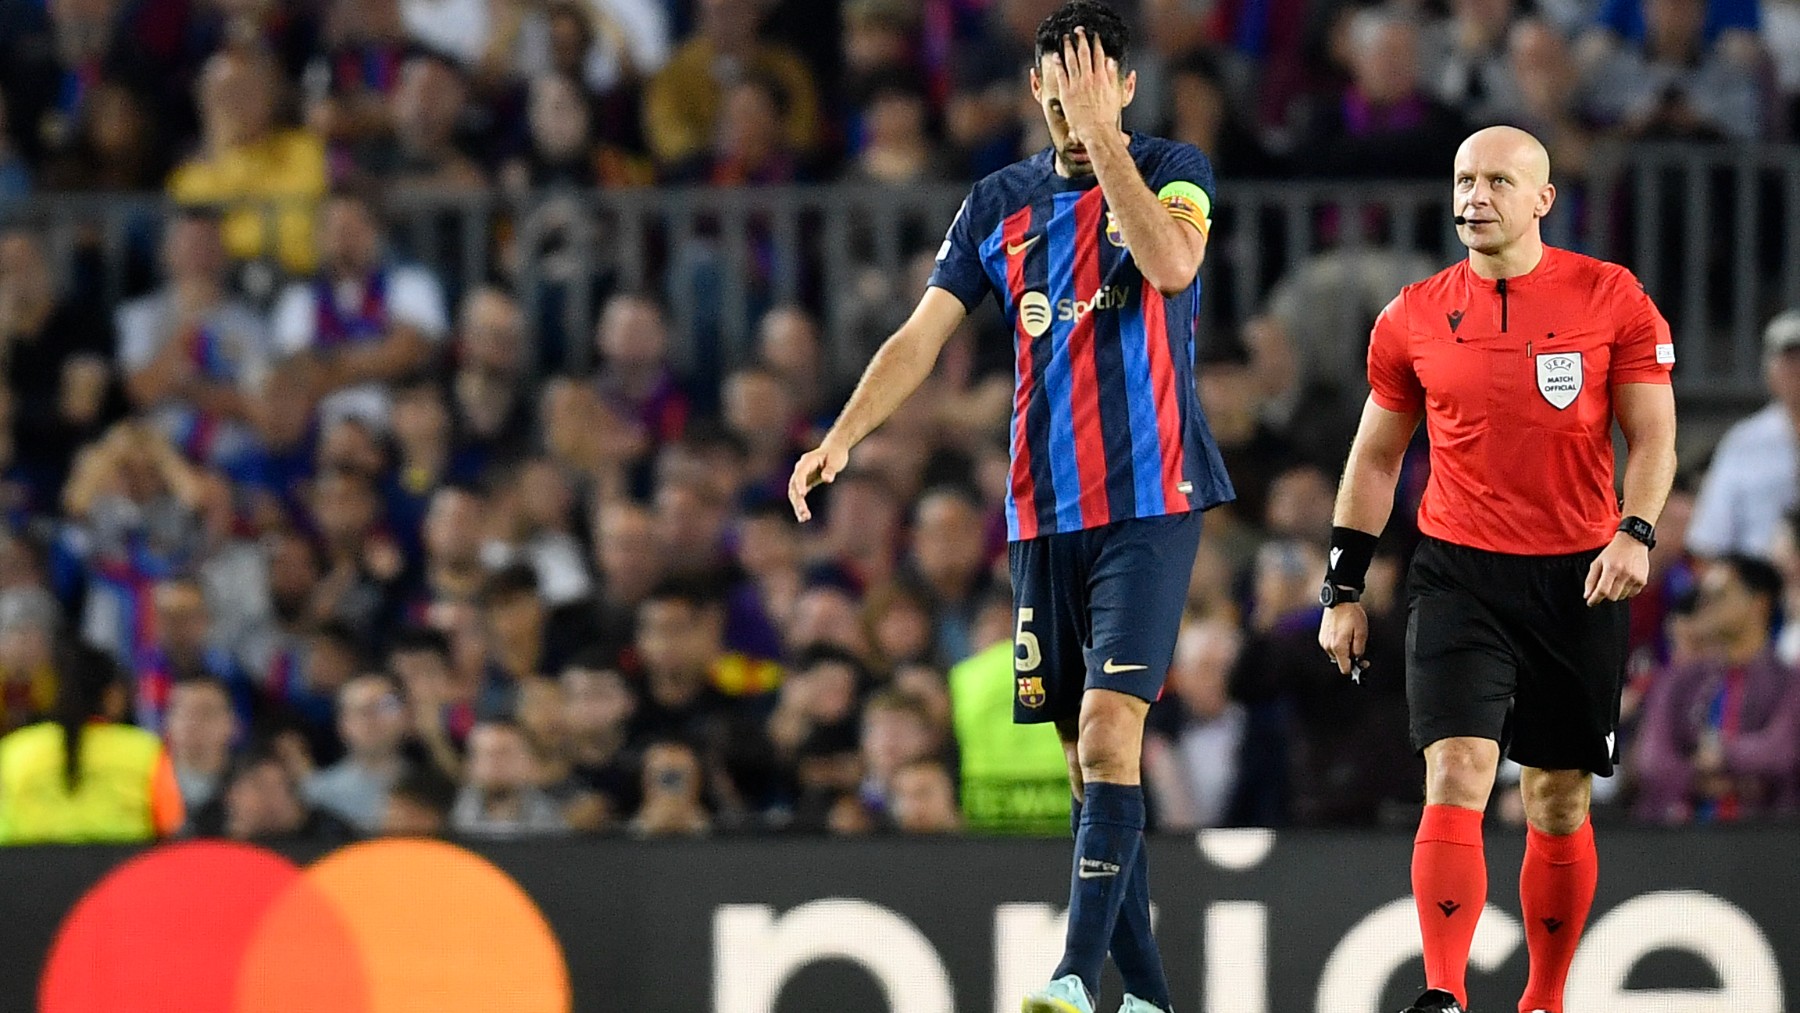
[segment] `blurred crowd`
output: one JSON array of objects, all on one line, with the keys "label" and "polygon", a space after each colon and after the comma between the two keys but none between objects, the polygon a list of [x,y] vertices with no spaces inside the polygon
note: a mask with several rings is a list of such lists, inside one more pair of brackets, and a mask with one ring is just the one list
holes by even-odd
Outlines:
[{"label": "blurred crowd", "polygon": [[[807,304],[769,305],[743,361],[688,363],[663,293],[610,288],[572,350],[545,357],[516,283],[404,258],[382,208],[413,193],[556,191],[682,181],[731,186],[807,179],[966,180],[1043,143],[1021,74],[1044,0],[854,0],[850,2],[423,0],[0,0],[0,200],[37,191],[166,189],[176,210],[145,228],[146,268],[117,305],[44,228],[0,233],[0,734],[53,713],[74,640],[110,656],[124,688],[113,715],[163,737],[187,808],[185,833],[259,839],[437,832],[491,839],[578,833],[1066,831],[1065,758],[1049,729],[1011,727],[1013,634],[1001,512],[1012,379],[1007,338],[979,316],[955,336],[920,393],[859,448],[803,528],[784,499],[789,468],[841,405],[819,317]],[[1615,137],[1778,138],[1790,132],[1800,80],[1800,6],[1790,0],[1631,0],[1380,5],[1140,1],[1137,124],[1201,145],[1227,176],[1436,177],[1468,126],[1510,119],[1544,135],[1564,173]],[[1369,576],[1372,666],[1359,685],[1336,675],[1314,642],[1333,494],[1361,391],[1333,383],[1361,348],[1323,306],[1345,305],[1361,331],[1397,289],[1435,266],[1403,252],[1323,253],[1288,275],[1199,382],[1240,499],[1209,514],[1175,662],[1146,739],[1146,777],[1157,827],[1412,825],[1423,768],[1407,748],[1403,672],[1407,524],[1428,472],[1422,442],[1408,456],[1395,523]],[[1800,798],[1800,630],[1780,618],[1799,603],[1800,315],[1785,314],[1764,335],[1771,405],[1732,430],[1709,467],[1689,466],[1660,528],[1651,589],[1636,604],[1621,776],[1603,783],[1601,811],[1655,822],[1726,821],[1792,813]]]}]

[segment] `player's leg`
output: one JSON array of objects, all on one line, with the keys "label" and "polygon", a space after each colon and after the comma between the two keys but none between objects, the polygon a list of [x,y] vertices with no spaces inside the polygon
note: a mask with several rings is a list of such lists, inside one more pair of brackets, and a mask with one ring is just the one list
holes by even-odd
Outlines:
[{"label": "player's leg", "polygon": [[1598,858],[1589,814],[1593,774],[1611,775],[1615,759],[1617,727],[1625,664],[1629,606],[1618,601],[1589,608],[1578,594],[1592,553],[1544,565],[1523,645],[1526,657],[1515,710],[1516,731],[1508,754],[1523,766],[1521,789],[1528,826],[1526,851],[1520,875],[1520,894],[1530,968],[1519,1010],[1560,1013],[1568,972],[1592,905],[1598,873]]},{"label": "player's leg", "polygon": [[1493,582],[1484,555],[1427,540],[1416,553],[1411,575],[1412,597],[1407,643],[1407,690],[1412,741],[1426,758],[1426,804],[1415,840],[1411,876],[1423,948],[1427,988],[1411,1009],[1420,1011],[1461,1010],[1467,1001],[1465,981],[1469,950],[1488,890],[1482,832],[1483,816],[1493,785],[1518,672],[1514,653],[1498,617],[1474,591]]},{"label": "player's leg", "polygon": [[[1158,949],[1155,944],[1149,906],[1147,849],[1141,848],[1134,863],[1109,946],[1109,951],[1131,994],[1162,1009],[1168,1009],[1166,978]],[[1063,745],[1072,788],[1071,837],[1079,837],[1083,807],[1084,782],[1077,747],[1079,720],[1057,721],[1057,729]]]},{"label": "player's leg", "polygon": [[[1151,703],[1159,696],[1173,654],[1201,529],[1201,514],[1187,514],[1122,522],[1088,533],[1091,552],[1086,583],[1089,635],[1086,651],[1086,686],[1076,740],[1083,801],[1077,847],[1078,861],[1118,865],[1123,890],[1108,889],[1101,875],[1073,882],[1069,931],[1061,973],[1075,973],[1093,989],[1108,945],[1126,986],[1126,1010],[1168,1010],[1170,1005],[1165,973],[1151,928],[1147,866],[1143,846],[1144,804],[1140,767],[1144,721]],[[1134,856],[1123,862],[1106,854]]]}]

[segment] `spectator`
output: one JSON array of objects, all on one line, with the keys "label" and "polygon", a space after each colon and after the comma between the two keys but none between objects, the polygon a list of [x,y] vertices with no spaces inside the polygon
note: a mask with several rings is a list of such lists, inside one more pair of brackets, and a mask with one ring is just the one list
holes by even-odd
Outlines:
[{"label": "spectator", "polygon": [[772,501],[746,510],[739,519],[736,542],[736,564],[747,578],[734,593],[732,607],[750,609],[771,622],[778,631],[786,626],[792,615],[803,581],[800,565],[802,546],[801,532],[786,501]]},{"label": "spectator", "polygon": [[889,809],[892,824],[899,832],[910,834],[942,834],[955,833],[962,828],[961,816],[957,807],[954,782],[948,769],[941,760],[921,758],[905,763],[895,771],[892,780],[892,794]]},{"label": "spectator", "polygon": [[486,499],[480,491],[468,485],[452,484],[433,491],[421,530],[423,547],[422,586],[408,618],[422,622],[424,610],[439,602],[469,602],[475,600],[488,574],[482,560]]},{"label": "spectator", "polygon": [[158,582],[149,595],[151,636],[148,644],[134,657],[136,718],[138,726],[157,733],[164,730],[170,692],[176,683],[197,677],[208,676],[235,688],[244,685],[244,679],[231,654],[220,646],[212,636],[212,621],[202,587],[195,579],[179,578]]},{"label": "spectator", "polygon": [[[650,0],[554,0],[540,8],[507,7],[500,9],[493,42],[489,47],[490,62],[508,57],[517,71],[513,76],[533,77],[549,71],[578,78],[595,94],[629,89],[642,78],[656,73],[668,60],[672,44],[667,8]],[[605,28],[596,32],[595,22]]]},{"label": "spectator", "polygon": [[837,648],[815,647],[798,654],[779,691],[775,707],[762,728],[772,752],[772,766],[792,775],[792,784],[785,787],[800,825],[816,828],[825,827],[831,807],[841,795],[857,793],[864,769],[860,752],[858,696],[868,677],[859,660]]},{"label": "spectator", "polygon": [[313,614],[319,618],[329,617],[346,623],[367,642],[376,640],[382,620],[390,614],[396,590],[395,583],[405,563],[400,551],[382,528],[382,502],[370,479],[359,471],[340,468],[325,472],[315,481],[310,498],[311,514],[324,553],[326,570],[314,593]]},{"label": "spectator", "polygon": [[663,579],[666,570],[656,536],[656,517],[642,506],[629,501],[619,500],[598,505],[594,515],[593,561],[598,580],[595,591],[585,599],[559,608],[550,618],[547,634],[555,656],[568,658],[587,650],[612,659],[633,645],[637,612],[644,600]]},{"label": "spectator", "polygon": [[810,428],[827,422],[827,382],[819,324],[807,310],[800,306],[789,304],[774,307],[764,314],[757,329],[757,359],[778,376],[795,402],[802,419]]},{"label": "spectator", "polygon": [[725,379],[722,394],[722,417],[727,430],[748,448],[748,484],[753,488],[779,493],[785,487],[785,477],[799,451],[794,438],[801,417],[797,399],[780,374],[765,366],[753,365],[733,370]]},{"label": "spectator", "polygon": [[656,537],[662,557],[672,574],[691,578],[715,579],[725,560],[727,526],[730,520],[730,504],[711,483],[693,480],[669,481],[658,488],[655,499],[656,517]]},{"label": "spectator", "polygon": [[410,563],[421,559],[421,529],[436,490],[452,483],[470,483],[479,476],[483,463],[475,453],[453,442],[453,421],[442,387],[431,377],[415,376],[393,386],[393,425],[394,467],[385,480],[388,523]]},{"label": "spectator", "polygon": [[1232,825],[1249,717],[1244,705],[1229,698],[1229,679],[1242,649],[1242,633],[1229,621],[1215,618],[1186,624],[1181,633],[1167,687],[1174,692],[1156,703],[1145,741],[1145,771],[1147,786],[1157,808],[1159,829],[1177,831]]},{"label": "spectator", "polygon": [[392,96],[400,77],[398,70],[407,50],[406,32],[401,20],[398,0],[327,0],[321,44],[302,76],[307,84],[305,116],[307,124],[327,141],[334,180],[343,181],[353,152],[392,129]]},{"label": "spectator", "polygon": [[692,746],[683,741],[660,741],[649,744],[644,751],[642,791],[644,803],[629,825],[634,836],[694,836],[709,833],[712,821],[702,800],[704,782],[699,758]]},{"label": "spectator", "polygon": [[865,134],[847,176],[849,180],[899,186],[931,182],[949,177],[949,162],[938,149],[929,133],[930,107],[923,87],[916,77],[895,68],[865,83],[860,119]]},{"label": "spectator", "polygon": [[219,797],[194,814],[189,831],[197,837],[218,837],[258,843],[307,843],[333,845],[352,841],[357,834],[349,824],[328,812],[310,807],[303,796],[300,779],[278,753],[264,750],[241,760],[232,770]]},{"label": "spectator", "polygon": [[595,829],[625,820],[639,808],[643,781],[635,758],[627,746],[637,704],[629,686],[618,672],[583,660],[565,669],[560,678],[570,762],[570,783],[578,795],[592,800],[598,810],[587,829]]},{"label": "spectator", "polygon": [[60,678],[54,650],[62,616],[57,602],[47,591],[37,587],[19,587],[0,592],[0,735],[51,716],[56,701]]},{"label": "spectator", "polygon": [[246,511],[259,529],[268,530],[303,524],[307,488],[313,479],[318,440],[308,385],[311,373],[298,360],[274,365],[257,385],[247,404],[249,420],[255,439],[238,458],[223,463],[224,470],[246,499]]},{"label": "spectator", "polygon": [[1700,581],[1698,626],[1708,646],[1702,658],[1659,674],[1652,685],[1637,734],[1635,770],[1639,788],[1635,811],[1640,820],[1663,823],[1735,821],[1767,814],[1791,815],[1800,803],[1800,679],[1773,654],[1773,629],[1782,590],[1779,574],[1767,562],[1733,554],[1709,566]]},{"label": "spectator", "polygon": [[912,580],[900,579],[874,589],[864,598],[863,623],[874,651],[873,660],[885,677],[898,666],[927,663],[934,660],[934,625],[929,593]]},{"label": "spectator", "polygon": [[441,837],[450,829],[452,812],[457,796],[457,785],[449,778],[432,766],[415,766],[408,769],[394,784],[388,794],[379,832],[383,837]]},{"label": "spectator", "polygon": [[863,773],[860,796],[871,812],[890,815],[895,776],[904,764],[929,757],[935,736],[931,717],[922,701],[896,690],[888,690],[873,695],[862,708],[860,738]]},{"label": "spectator", "polygon": [[407,711],[393,679],[385,674],[364,674],[350,680],[339,690],[337,713],[339,734],[347,753],[339,762],[314,774],[304,788],[309,802],[347,821],[363,833],[373,833],[381,827],[386,813],[388,794],[409,766],[401,753],[408,728]]},{"label": "spectator", "polygon": [[1321,544],[1328,542],[1331,531],[1335,493],[1334,484],[1322,469],[1311,466],[1301,466],[1283,472],[1277,476],[1270,487],[1265,526],[1271,536],[1281,539],[1290,539]]},{"label": "spectator", "polygon": [[510,720],[486,717],[470,732],[467,780],[459,794],[451,817],[451,827],[460,835],[478,839],[503,840],[560,835],[568,830],[559,807],[537,786],[536,762],[523,728]]},{"label": "spectator", "polygon": [[328,763],[342,756],[344,746],[337,736],[336,706],[342,689],[367,667],[361,643],[350,628],[341,622],[327,621],[310,630],[304,641],[303,662],[298,683],[287,695],[287,719],[297,727],[313,755]]},{"label": "spectator", "polygon": [[527,451],[532,417],[523,353],[526,347],[524,320],[516,299],[497,286],[480,286],[465,297],[460,318],[457,364],[451,385],[454,417],[460,427],[462,440],[490,461],[514,459]]},{"label": "spectator", "polygon": [[1800,502],[1799,443],[1795,433],[1800,424],[1800,310],[1789,310],[1774,317],[1764,330],[1764,374],[1772,399],[1763,409],[1731,426],[1718,445],[1699,491],[1687,537],[1688,547],[1699,557],[1714,557],[1737,553],[1767,559],[1782,516]]},{"label": "spectator", "polygon": [[224,48],[207,61],[198,88],[203,134],[199,151],[172,173],[167,184],[171,198],[184,205],[234,205],[223,212],[225,249],[237,260],[274,259],[288,272],[309,273],[318,260],[313,238],[314,205],[326,191],[325,151],[321,138],[307,131],[280,129],[275,124],[276,67],[261,53]]},{"label": "spectator", "polygon": [[1699,139],[1760,140],[1766,132],[1766,97],[1754,71],[1721,46],[1708,44],[1704,34],[1707,0],[1647,0],[1644,6],[1646,31],[1641,42],[1622,45],[1592,72],[1588,90],[1590,114],[1631,138],[1656,140]]},{"label": "spectator", "polygon": [[861,618],[857,597],[843,582],[819,578],[802,589],[794,604],[792,617],[785,631],[784,638],[790,649],[798,651],[812,646],[827,645],[842,649],[866,661],[874,658],[874,651]]},{"label": "spectator", "polygon": [[240,629],[227,638],[234,652],[237,668],[247,673],[250,683],[269,701],[289,702],[303,695],[302,677],[305,636],[315,620],[315,589],[322,575],[322,563],[316,547],[300,532],[282,529],[265,537],[262,548],[264,574],[260,581],[266,590],[266,608],[250,614]]},{"label": "spectator", "polygon": [[758,26],[762,9],[752,0],[701,0],[697,33],[677,49],[665,67],[651,79],[644,95],[644,122],[652,153],[665,165],[679,164],[698,153],[713,136],[732,86],[743,78],[728,75],[762,75],[777,83],[785,99],[781,117],[783,140],[792,151],[805,152],[813,147],[818,129],[818,102],[810,69],[796,54],[763,38]]},{"label": "spectator", "polygon": [[0,739],[0,845],[110,843],[142,843],[173,834],[184,821],[182,798],[171,761],[154,734],[123,724],[130,706],[124,674],[108,657],[84,646],[68,645],[56,665],[63,676],[58,685],[54,720],[27,726]]},{"label": "spectator", "polygon": [[595,339],[602,363],[595,382],[606,407],[619,416],[637,425],[652,444],[659,446],[679,439],[690,416],[690,403],[671,368],[667,322],[661,307],[646,295],[622,294],[609,299],[600,316]]},{"label": "spectator", "polygon": [[387,670],[399,681],[408,707],[412,733],[434,765],[447,775],[455,777],[461,769],[460,746],[472,728],[475,715],[476,687],[459,679],[452,661],[453,652],[449,636],[429,626],[413,626],[401,632],[390,644]]},{"label": "spectator", "polygon": [[184,573],[192,566],[203,539],[196,508],[201,487],[195,472],[162,436],[137,421],[116,423],[101,440],[82,450],[63,496],[63,508],[77,525],[82,537],[69,547],[79,549],[90,582],[82,620],[83,638],[120,659],[135,659],[150,646],[150,624],[137,622],[148,602],[143,600],[152,585],[168,575]]},{"label": "spectator", "polygon": [[[1776,655],[1783,664],[1791,668],[1800,668],[1800,623],[1787,617],[1800,617],[1800,512],[1791,512],[1785,516],[1775,538],[1770,561],[1782,577],[1783,593],[1779,608],[1783,619],[1776,643]],[[1663,542],[1663,530],[1667,523],[1667,508],[1658,525],[1659,548]]]},{"label": "spectator", "polygon": [[186,812],[197,812],[218,796],[233,760],[233,747],[240,734],[240,724],[234,711],[231,691],[225,682],[214,677],[203,675],[180,680],[170,689],[165,739]]},{"label": "spectator", "polygon": [[1337,100],[1321,108],[1295,150],[1305,155],[1294,167],[1300,174],[1329,178],[1438,178],[1443,171],[1443,153],[1454,149],[1465,130],[1457,114],[1428,96],[1419,79],[1418,30],[1411,21],[1370,8],[1348,16],[1351,83]]},{"label": "spectator", "polygon": [[422,267],[383,263],[381,232],[371,207],[360,198],[340,194],[327,202],[320,215],[319,254],[322,270],[315,280],[289,285],[274,312],[274,341],[283,354],[303,356],[314,372],[311,388],[324,398],[319,408],[328,421],[353,415],[385,428],[391,409],[390,395],[382,384],[415,372],[430,361],[448,328],[444,296],[436,279]]},{"label": "spectator", "polygon": [[1240,113],[1240,105],[1233,102],[1222,67],[1209,50],[1195,50],[1174,60],[1168,68],[1169,118],[1159,133],[1168,138],[1192,144],[1207,154],[1216,171],[1231,178],[1261,178],[1276,175],[1280,167],[1273,155]]},{"label": "spectator", "polygon": [[587,95],[578,81],[562,75],[546,73],[535,77],[529,85],[527,107],[529,146],[521,156],[509,162],[502,172],[502,183],[518,197],[544,189],[583,190],[598,184],[595,144],[591,135],[592,113]]},{"label": "spectator", "polygon": [[1445,105],[1460,110],[1470,122],[1485,125],[1517,107],[1517,84],[1507,58],[1508,32],[1515,14],[1514,0],[1456,0],[1450,6],[1450,16],[1430,26],[1424,34],[1422,52],[1429,62],[1421,76],[1434,96]]},{"label": "spectator", "polygon": [[116,314],[119,362],[125,373],[125,391],[136,408],[148,412],[152,423],[191,460],[215,465],[242,458],[256,437],[247,424],[250,397],[265,373],[268,353],[264,323],[251,307],[231,297],[226,289],[226,263],[217,219],[191,210],[175,218],[164,237],[163,258],[167,284],[156,292],[124,304]]},{"label": "spectator", "polygon": [[529,565],[515,564],[489,575],[482,586],[478,600],[488,641],[488,661],[478,709],[482,715],[513,713],[517,705],[520,686],[527,681],[539,678],[550,669],[545,654],[545,606],[540,596],[536,574]]},{"label": "spectator", "polygon": [[648,698],[639,712],[641,733],[661,735],[681,735],[680,729],[692,718],[702,717],[732,697],[756,696],[776,689],[783,674],[776,664],[727,651],[724,645],[724,609],[713,587],[697,581],[673,579],[658,586],[639,603],[637,614],[636,654],[643,671]]},{"label": "spectator", "polygon": [[11,445],[36,507],[54,509],[77,448],[97,434],[119,412],[110,362],[114,343],[109,319],[85,302],[60,296],[40,239],[27,231],[0,231],[0,347],[5,347],[5,379],[10,398]]},{"label": "spectator", "polygon": [[828,555],[821,565],[823,569],[841,576],[849,586],[859,591],[884,583],[895,574],[903,507],[896,493],[880,475],[872,471],[854,468],[837,476],[831,485],[824,543]]},{"label": "spectator", "polygon": [[399,80],[391,98],[393,133],[373,139],[359,154],[359,169],[386,187],[389,193],[404,196],[476,192],[487,184],[481,168],[457,146],[458,125],[470,101],[469,88],[459,68],[446,58],[432,53],[418,53],[408,57],[400,69]]},{"label": "spectator", "polygon": [[489,540],[483,549],[483,560],[492,568],[519,561],[531,566],[537,575],[542,598],[549,608],[558,608],[582,600],[592,591],[585,558],[586,553],[573,531],[574,491],[555,462],[539,457],[520,463],[497,497],[503,505],[497,513],[505,519],[493,525],[502,535]]}]

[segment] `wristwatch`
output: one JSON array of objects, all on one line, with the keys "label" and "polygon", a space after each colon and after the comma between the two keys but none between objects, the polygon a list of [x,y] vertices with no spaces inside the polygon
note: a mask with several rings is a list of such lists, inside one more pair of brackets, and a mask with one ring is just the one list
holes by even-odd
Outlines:
[{"label": "wristwatch", "polygon": [[1624,516],[1616,531],[1623,533],[1640,542],[1648,548],[1654,548],[1656,544],[1654,533],[1655,529],[1653,525],[1638,516]]},{"label": "wristwatch", "polygon": [[1328,609],[1332,608],[1339,604],[1359,602],[1362,595],[1362,589],[1339,586],[1326,581],[1322,586],[1319,595],[1319,601],[1322,606]]}]

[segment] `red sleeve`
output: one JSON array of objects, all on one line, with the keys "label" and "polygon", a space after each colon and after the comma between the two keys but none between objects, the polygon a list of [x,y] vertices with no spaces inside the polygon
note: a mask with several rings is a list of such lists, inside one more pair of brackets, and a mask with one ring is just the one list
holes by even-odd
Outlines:
[{"label": "red sleeve", "polygon": [[1419,411],[1423,406],[1424,392],[1414,369],[1410,347],[1410,332],[1405,320],[1404,292],[1388,304],[1376,320],[1372,330],[1368,354],[1368,379],[1373,399],[1379,406],[1389,411],[1409,414]]},{"label": "red sleeve", "polygon": [[1609,380],[1613,386],[1630,383],[1648,383],[1669,384],[1675,359],[1675,350],[1669,325],[1636,278],[1629,271],[1619,270],[1614,280],[1616,293],[1612,318],[1618,322],[1611,362]]}]

